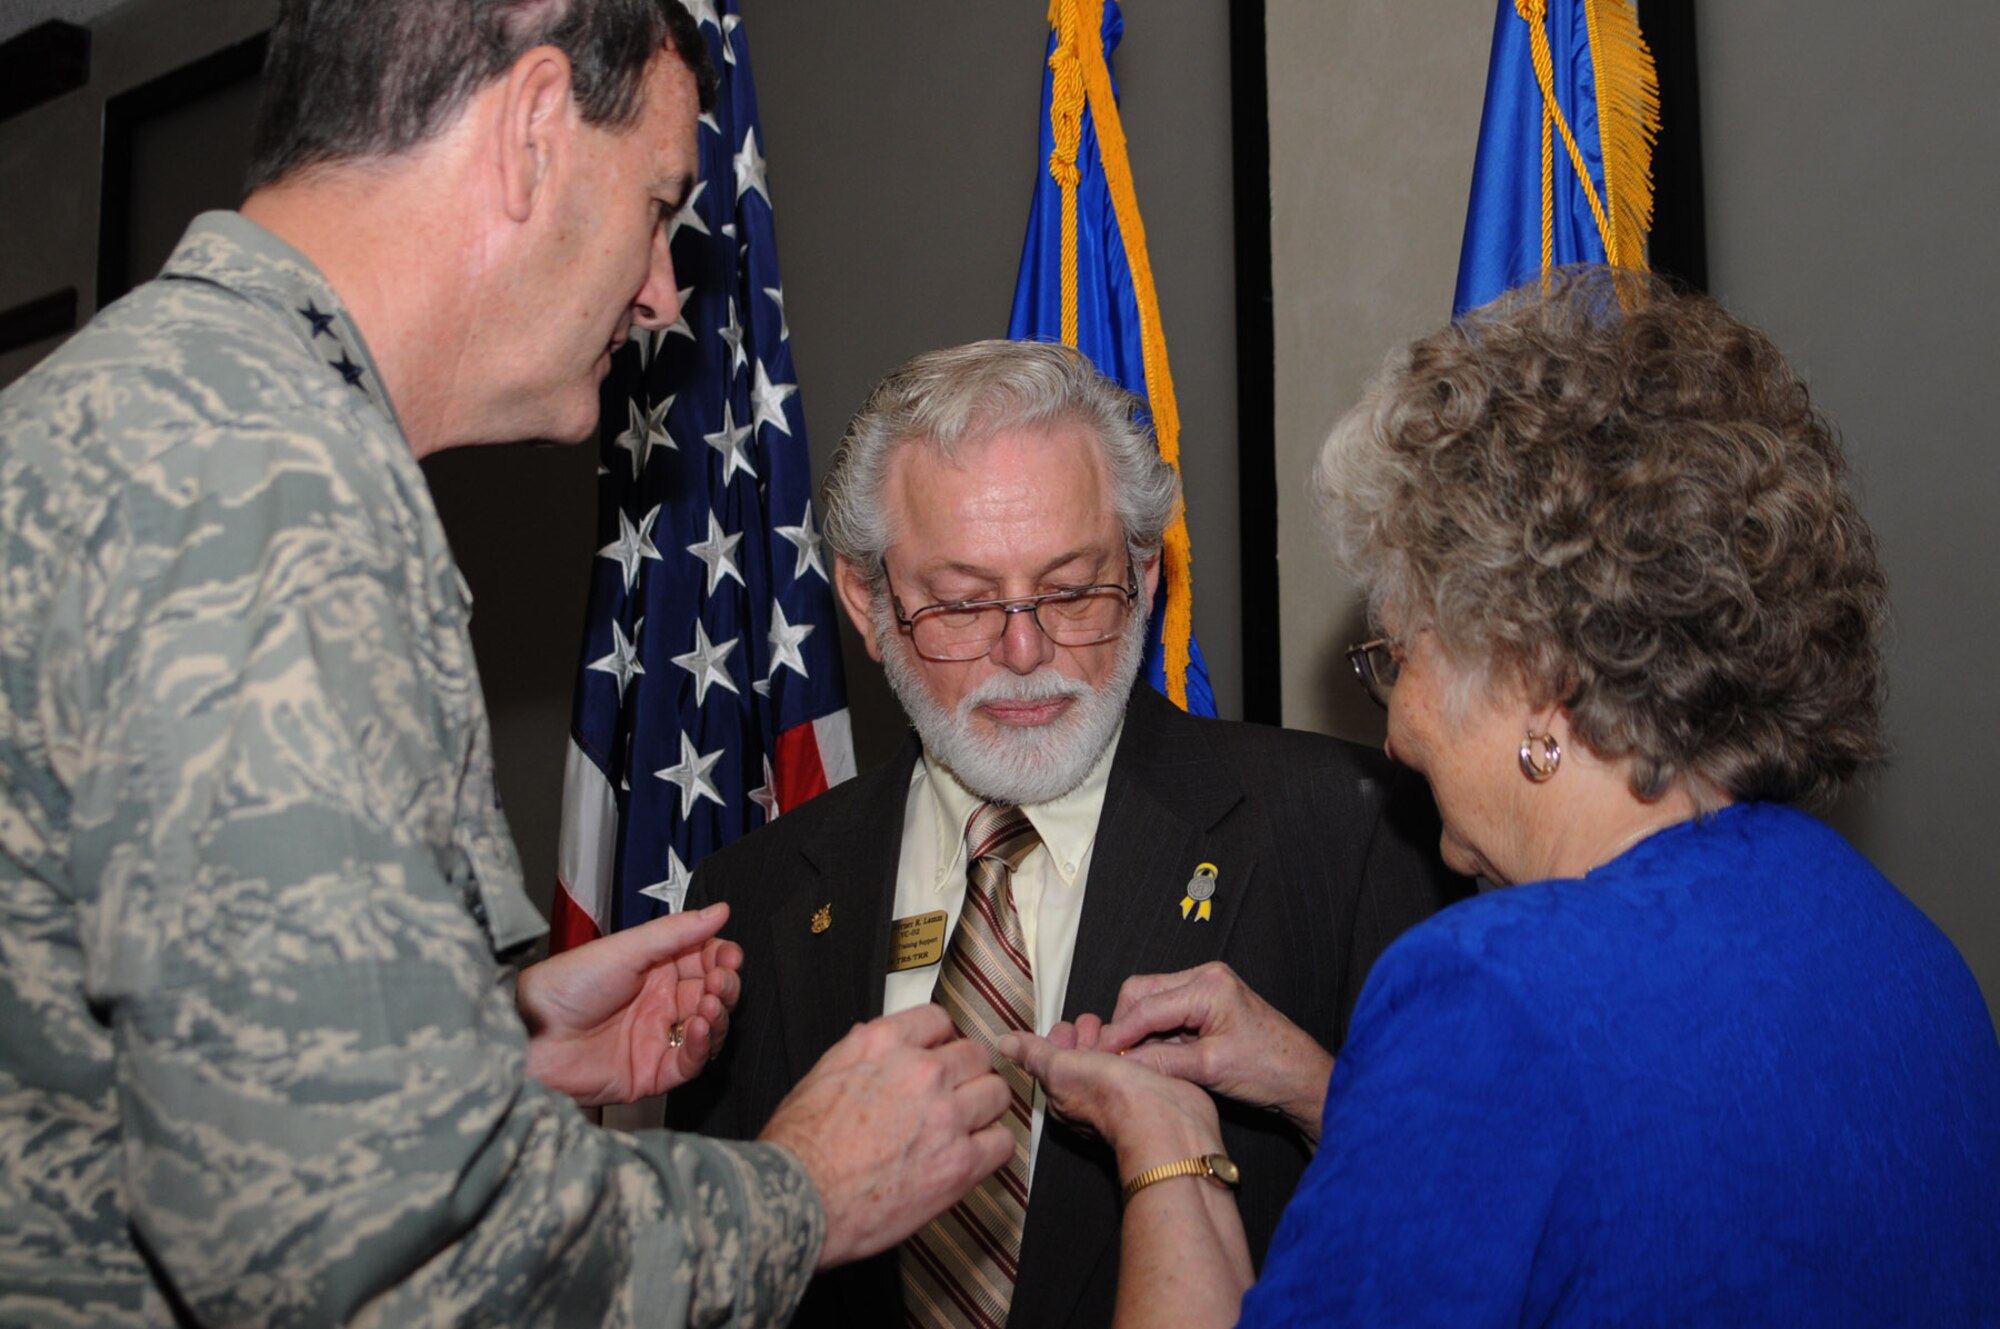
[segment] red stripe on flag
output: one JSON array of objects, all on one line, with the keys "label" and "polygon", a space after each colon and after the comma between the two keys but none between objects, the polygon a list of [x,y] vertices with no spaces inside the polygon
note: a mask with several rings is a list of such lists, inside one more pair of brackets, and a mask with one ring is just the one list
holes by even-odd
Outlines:
[{"label": "red stripe on flag", "polygon": [[596,939],[599,935],[598,929],[587,914],[575,902],[560,881],[554,895],[553,916],[551,924],[551,953],[558,953]]},{"label": "red stripe on flag", "polygon": [[829,787],[823,765],[813,723],[807,722],[779,734],[776,739],[773,776],[780,814],[789,812]]}]

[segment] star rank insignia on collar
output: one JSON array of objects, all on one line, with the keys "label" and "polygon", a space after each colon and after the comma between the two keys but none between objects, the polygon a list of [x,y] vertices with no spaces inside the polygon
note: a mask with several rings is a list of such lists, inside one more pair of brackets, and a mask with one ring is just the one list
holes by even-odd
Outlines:
[{"label": "star rank insignia on collar", "polygon": [[327,362],[338,371],[349,386],[358,388],[365,371],[360,365],[354,363],[343,348],[341,359],[336,362]]},{"label": "star rank insignia on collar", "polygon": [[318,310],[315,302],[309,300],[307,307],[296,311],[308,321],[311,327],[311,337],[315,339],[322,334],[331,335],[331,329],[335,316]]}]

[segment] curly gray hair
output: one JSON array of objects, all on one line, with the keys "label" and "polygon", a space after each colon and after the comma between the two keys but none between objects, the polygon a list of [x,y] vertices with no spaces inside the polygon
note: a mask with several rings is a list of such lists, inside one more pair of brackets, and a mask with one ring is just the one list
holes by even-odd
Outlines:
[{"label": "curly gray hair", "polygon": [[1434,630],[1449,653],[1477,677],[1516,675],[1539,702],[1561,702],[1578,737],[1603,758],[1630,759],[1633,792],[1650,799],[1687,777],[1740,799],[1817,800],[1885,753],[1881,732],[1888,594],[1873,535],[1854,503],[1836,434],[1771,340],[1713,303],[1634,274],[1577,268],[1511,294],[1395,354],[1324,446],[1315,483],[1342,562],[1368,591],[1372,613]]},{"label": "curly gray hair", "polygon": [[1177,475],[1159,456],[1140,399],[1100,373],[1077,351],[1051,343],[989,340],[927,352],[899,366],[878,383],[842,438],[823,486],[823,534],[830,545],[872,583],[881,585],[883,557],[896,536],[881,499],[890,459],[900,446],[922,443],[948,458],[958,449],[1009,430],[1047,430],[1063,425],[1079,425],[1100,443],[1129,552],[1137,565],[1154,556],[1181,500]]}]

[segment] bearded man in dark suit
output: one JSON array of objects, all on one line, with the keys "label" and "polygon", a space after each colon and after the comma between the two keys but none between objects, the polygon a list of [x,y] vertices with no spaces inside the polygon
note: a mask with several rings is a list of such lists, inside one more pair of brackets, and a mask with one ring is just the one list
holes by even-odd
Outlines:
[{"label": "bearded man in dark suit", "polygon": [[[1159,457],[1138,400],[1059,345],[988,341],[924,354],[886,377],[851,424],[827,480],[825,535],[837,554],[837,592],[914,725],[912,738],[888,764],[836,788],[705,862],[695,874],[688,907],[728,900],[746,974],[732,1042],[708,1074],[668,1102],[672,1122],[725,1135],[754,1136],[794,1082],[856,1021],[937,999],[973,1038],[1114,1008],[1128,979],[1222,961],[1313,1039],[1273,1040],[1263,1053],[1309,1068],[1296,1079],[1320,1091],[1371,961],[1400,932],[1464,889],[1435,859],[1436,825],[1426,793],[1377,754],[1327,737],[1187,716],[1139,680],[1164,533],[1180,502],[1177,476]],[[1109,1323],[1118,1273],[1120,1178],[1109,1150],[1046,1113],[1031,1081],[1016,1075],[1016,1159],[899,1250],[817,1280],[794,1324],[1081,1325]],[[1297,1104],[1221,1105],[1253,1257],[1259,1259],[1318,1138],[1317,1094]]]}]

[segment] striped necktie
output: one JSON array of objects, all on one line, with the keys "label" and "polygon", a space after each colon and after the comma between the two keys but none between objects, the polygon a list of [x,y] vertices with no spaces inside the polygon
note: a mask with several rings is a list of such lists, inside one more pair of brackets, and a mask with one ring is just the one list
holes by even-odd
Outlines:
[{"label": "striped necktie", "polygon": [[1014,1096],[1004,1118],[1016,1138],[1010,1161],[904,1244],[900,1258],[907,1323],[919,1326],[951,1326],[955,1329],[1000,1329],[1006,1322],[1018,1266],[1028,1190],[1032,1079],[994,1050],[1001,1035],[1010,1029],[1034,1030],[1036,1009],[1030,959],[1010,886],[1013,871],[1041,840],[1019,808],[984,803],[972,815],[967,824],[968,889],[932,998],[951,1015],[959,1032],[986,1045]]}]

